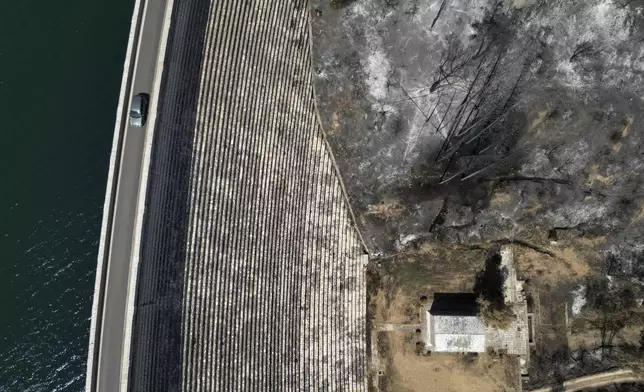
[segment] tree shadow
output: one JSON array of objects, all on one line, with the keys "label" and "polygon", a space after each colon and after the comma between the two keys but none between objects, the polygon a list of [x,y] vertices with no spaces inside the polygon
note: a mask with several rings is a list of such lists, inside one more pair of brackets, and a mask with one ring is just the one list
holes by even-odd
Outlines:
[{"label": "tree shadow", "polygon": [[485,267],[484,270],[478,273],[476,279],[473,291],[480,297],[492,304],[496,307],[500,308],[504,306],[504,299],[503,284],[507,276],[507,271],[501,268],[501,256],[497,248],[489,253],[485,263]]}]

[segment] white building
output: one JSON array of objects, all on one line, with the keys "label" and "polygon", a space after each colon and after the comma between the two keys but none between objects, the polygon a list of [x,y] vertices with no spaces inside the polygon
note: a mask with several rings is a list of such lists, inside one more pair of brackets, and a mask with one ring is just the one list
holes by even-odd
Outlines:
[{"label": "white building", "polygon": [[436,352],[484,352],[486,347],[486,333],[484,324],[478,315],[475,295],[466,293],[436,293],[431,307],[427,311],[427,327],[428,334],[427,349]]},{"label": "white building", "polygon": [[485,338],[485,328],[479,317],[473,316],[430,316],[431,327],[434,332],[430,335],[432,340],[430,343],[436,352],[484,352],[486,347]]},{"label": "white building", "polygon": [[525,356],[527,363],[528,344],[527,305],[522,281],[517,280],[513,262],[512,251],[510,247],[504,247],[501,251],[501,262],[499,267],[505,279],[503,283],[504,299],[507,306],[511,306],[516,318],[509,323],[506,329],[502,329],[486,326],[479,314],[477,299],[475,293],[435,293],[431,306],[426,310],[424,330],[424,339],[427,351],[452,353],[485,352],[487,348],[513,355]]}]

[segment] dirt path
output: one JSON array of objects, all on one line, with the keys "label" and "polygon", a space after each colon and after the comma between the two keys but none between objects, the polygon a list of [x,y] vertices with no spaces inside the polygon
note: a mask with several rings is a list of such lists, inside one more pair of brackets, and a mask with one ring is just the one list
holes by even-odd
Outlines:
[{"label": "dirt path", "polygon": [[421,324],[401,324],[385,323],[387,324],[382,324],[377,328],[381,331],[392,332],[390,331],[405,332],[415,332],[416,330],[421,328]]},{"label": "dirt path", "polygon": [[[578,378],[567,381],[564,384],[564,391],[569,392],[577,391],[592,388],[596,388],[612,384],[630,382],[644,382],[644,379],[635,374],[632,370],[627,370],[623,369]],[[530,391],[533,392],[551,392],[553,387],[547,387]]]}]

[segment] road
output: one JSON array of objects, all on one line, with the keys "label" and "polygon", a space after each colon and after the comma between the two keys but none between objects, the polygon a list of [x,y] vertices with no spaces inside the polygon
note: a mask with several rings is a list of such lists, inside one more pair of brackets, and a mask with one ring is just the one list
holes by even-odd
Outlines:
[{"label": "road", "polygon": [[[133,253],[132,242],[134,233],[137,202],[140,185],[146,128],[134,128],[129,126],[124,116],[125,135],[121,147],[121,158],[116,170],[118,179],[109,245],[108,261],[100,324],[98,344],[96,352],[98,358],[94,388],[95,391],[119,391],[123,357],[124,337],[124,330],[126,319],[127,291]],[[137,53],[134,67],[133,78],[130,85],[129,97],[141,92],[150,93],[153,85],[166,0],[148,0],[142,3],[143,15],[136,47],[133,53]],[[150,113],[156,109],[151,106]],[[151,97],[152,103],[157,101]]]},{"label": "road", "polygon": [[[564,391],[569,392],[579,391],[594,388],[602,387],[613,384],[632,382],[642,382],[643,380],[631,370],[625,369],[620,370],[611,371],[573,379],[564,382]],[[551,386],[530,391],[531,392],[552,392]]]}]

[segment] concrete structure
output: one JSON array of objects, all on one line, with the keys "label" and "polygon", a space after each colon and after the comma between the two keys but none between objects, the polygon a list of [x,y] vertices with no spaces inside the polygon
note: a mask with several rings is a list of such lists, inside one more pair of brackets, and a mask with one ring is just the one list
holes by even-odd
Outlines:
[{"label": "concrete structure", "polygon": [[528,338],[527,315],[525,303],[511,305],[516,316],[506,329],[502,329],[486,326],[481,318],[475,314],[442,314],[427,308],[426,323],[426,347],[428,351],[441,352],[485,352],[487,348],[513,355],[528,355]]},{"label": "concrete structure", "polygon": [[499,267],[505,278],[503,285],[504,300],[507,306],[511,306],[516,317],[505,330],[485,325],[482,319],[478,316],[479,312],[475,294],[469,293],[436,293],[431,306],[427,308],[425,317],[424,336],[427,350],[437,352],[484,352],[488,348],[520,357],[522,366],[528,363],[529,328],[528,323],[527,304],[523,288],[523,282],[517,279],[513,262],[512,249],[504,246],[501,250],[501,263]]},{"label": "concrete structure", "polygon": [[503,246],[500,252],[501,256],[501,263],[500,268],[505,278],[503,285],[504,300],[506,304],[510,304],[524,301],[523,294],[523,282],[517,280],[516,271],[513,264],[514,261],[512,248],[509,246]]},{"label": "concrete structure", "polygon": [[[364,244],[353,224],[352,213],[318,117],[311,84],[308,12],[306,0],[241,2],[194,0],[162,3],[151,0],[136,3],[117,122],[101,244],[90,345],[87,390],[134,391],[325,390],[366,391],[366,294],[364,268],[367,261]],[[152,91],[151,116],[145,132],[123,131],[130,95],[142,91]],[[150,86],[140,85],[137,80],[149,81]]]},{"label": "concrete structure", "polygon": [[429,339],[426,344],[428,351],[441,352],[484,352],[486,347],[486,329],[482,321],[478,316],[478,308],[475,295],[464,293],[453,294],[449,293],[436,293],[431,307],[427,309],[427,327]]},{"label": "concrete structure", "polygon": [[516,270],[514,265],[514,261],[512,247],[508,246],[504,246],[501,250],[501,263],[500,267],[505,276],[504,287],[504,298],[506,305],[511,306],[516,317],[505,330],[495,329],[491,329],[487,332],[488,340],[488,344],[496,350],[503,350],[509,354],[523,356],[527,357],[529,353],[529,332],[527,306],[527,302],[523,286],[523,281],[517,279]]},{"label": "concrete structure", "polygon": [[510,304],[516,317],[509,325],[507,329],[487,328],[486,333],[488,345],[497,351],[502,350],[508,354],[515,355],[527,356],[529,352],[529,333],[527,313],[527,302],[520,297],[518,302]]},{"label": "concrete structure", "polygon": [[[162,72],[165,45],[164,18],[168,17],[172,0],[151,0],[143,2],[136,0],[134,7],[117,112],[101,234],[91,323],[87,367],[86,388],[87,392],[127,390],[132,315],[131,306],[135,292],[137,253],[136,237],[139,229],[137,219],[142,211],[141,195],[145,193],[147,173],[146,147],[151,144],[156,108],[158,86]],[[140,92],[151,93],[150,111],[148,125],[143,129],[129,127],[128,114],[131,97]]]},{"label": "concrete structure", "polygon": [[480,318],[476,316],[431,316],[432,341],[430,343],[433,351],[440,352],[484,352],[486,346],[485,331],[485,327]]}]

